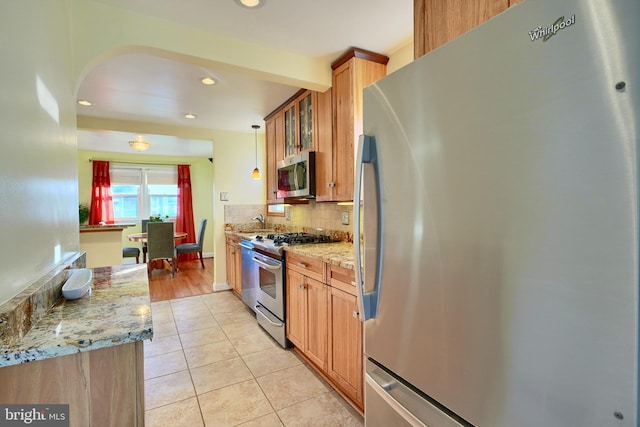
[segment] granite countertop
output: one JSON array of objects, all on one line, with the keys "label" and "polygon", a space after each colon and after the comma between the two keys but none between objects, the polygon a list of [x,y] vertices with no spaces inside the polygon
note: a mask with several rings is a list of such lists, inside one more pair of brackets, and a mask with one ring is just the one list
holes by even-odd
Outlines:
[{"label": "granite countertop", "polygon": [[320,259],[327,263],[349,269],[354,270],[354,251],[353,244],[349,242],[336,242],[334,243],[328,243],[306,244],[288,246],[284,247],[285,251],[291,252],[306,256],[310,258]]},{"label": "granite countertop", "polygon": [[82,232],[107,231],[115,231],[122,230],[126,228],[135,226],[135,223],[120,223],[116,224],[94,225],[82,225],[79,227],[79,231]]},{"label": "granite countertop", "polygon": [[93,268],[92,293],[76,300],[67,300],[61,296],[48,313],[14,346],[0,345],[0,367],[66,355],[150,339],[153,335],[150,299],[146,266],[147,265],[127,265]]},{"label": "granite countertop", "polygon": [[227,235],[231,235],[238,236],[244,239],[249,240],[253,239],[256,235],[261,235],[265,236],[268,234],[272,234],[277,233],[273,230],[269,230],[251,231],[252,230],[246,231],[234,231],[226,230],[225,233]]},{"label": "granite countertop", "polygon": [[[290,246],[285,246],[284,250],[303,255],[310,258],[319,259],[330,264],[353,270],[355,257],[353,243],[347,242],[335,242],[333,243],[299,244]],[[231,235],[236,235],[249,240],[257,234],[262,234],[255,231],[226,231],[225,233]]]}]

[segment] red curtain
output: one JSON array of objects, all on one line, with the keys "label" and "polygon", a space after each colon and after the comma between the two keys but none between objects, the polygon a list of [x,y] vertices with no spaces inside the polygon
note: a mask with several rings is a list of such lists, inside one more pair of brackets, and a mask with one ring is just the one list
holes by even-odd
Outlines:
[{"label": "red curtain", "polygon": [[[197,238],[194,229],[194,225],[192,201],[192,192],[190,174],[190,165],[178,165],[178,187],[177,212],[175,226],[175,231],[187,232],[187,237],[180,243],[197,242]],[[180,254],[179,261],[193,260],[198,258],[197,254]]]},{"label": "red curtain", "polygon": [[89,221],[89,225],[97,225],[101,222],[108,224],[114,223],[114,214],[109,171],[109,161],[103,161],[93,160],[93,175],[91,201]]}]

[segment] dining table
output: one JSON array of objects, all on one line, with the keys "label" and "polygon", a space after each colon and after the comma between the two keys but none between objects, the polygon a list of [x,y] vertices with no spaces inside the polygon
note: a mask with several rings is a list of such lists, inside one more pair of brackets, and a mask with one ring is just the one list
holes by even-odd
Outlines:
[{"label": "dining table", "polygon": [[[127,235],[128,241],[141,242],[144,247],[147,243],[147,232],[141,232],[139,233],[134,233]],[[176,231],[174,234],[174,240],[177,244],[181,240],[187,238],[187,232],[180,232]],[[146,263],[146,252],[147,251],[143,250],[143,262]]]}]

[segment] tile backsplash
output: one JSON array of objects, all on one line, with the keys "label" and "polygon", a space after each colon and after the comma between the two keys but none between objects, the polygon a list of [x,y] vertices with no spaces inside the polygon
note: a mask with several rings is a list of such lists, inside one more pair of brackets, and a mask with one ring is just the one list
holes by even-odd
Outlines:
[{"label": "tile backsplash", "polygon": [[[266,216],[266,205],[226,205],[224,214],[226,229],[236,231],[260,229],[259,222],[251,219],[260,213],[264,215],[268,228],[272,228],[279,232],[307,232],[332,235],[335,240],[352,241],[353,220],[352,215],[353,207],[348,205],[339,205],[335,203],[317,203],[312,200],[307,204],[285,205],[285,216]],[[349,224],[343,224],[343,219],[348,220]]]},{"label": "tile backsplash", "polygon": [[260,228],[259,222],[251,219],[261,214],[264,216],[266,220],[270,219],[266,216],[266,205],[224,205],[224,218],[225,224],[234,224],[238,227],[243,227],[240,229],[253,229]]}]

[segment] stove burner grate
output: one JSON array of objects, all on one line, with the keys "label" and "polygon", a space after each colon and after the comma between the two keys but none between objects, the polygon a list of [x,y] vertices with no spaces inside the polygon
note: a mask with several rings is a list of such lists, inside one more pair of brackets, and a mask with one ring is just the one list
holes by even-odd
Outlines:
[{"label": "stove burner grate", "polygon": [[332,242],[331,238],[329,236],[312,234],[310,233],[286,233],[282,234],[271,234],[267,235],[267,239],[273,240],[275,246],[280,246],[283,244],[293,245],[298,244],[325,243]]}]

